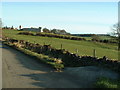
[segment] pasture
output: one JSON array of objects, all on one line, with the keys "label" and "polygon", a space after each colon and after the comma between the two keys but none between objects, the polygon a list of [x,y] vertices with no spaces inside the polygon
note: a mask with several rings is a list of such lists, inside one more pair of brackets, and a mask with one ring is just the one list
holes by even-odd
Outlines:
[{"label": "pasture", "polygon": [[97,42],[85,41],[83,41],[69,40],[57,38],[51,37],[45,37],[37,36],[21,35],[16,34],[22,31],[10,30],[3,30],[3,35],[9,37],[20,40],[24,40],[34,43],[38,43],[42,45],[45,44],[51,44],[51,46],[55,48],[59,48],[59,49],[61,48],[61,44],[62,44],[62,48],[67,50],[73,53],[76,53],[81,56],[84,55],[94,56],[93,55],[93,51],[95,48],[96,52],[96,56],[100,58],[101,57],[106,56],[111,59],[115,59],[118,60],[118,57],[117,44],[110,44]]}]

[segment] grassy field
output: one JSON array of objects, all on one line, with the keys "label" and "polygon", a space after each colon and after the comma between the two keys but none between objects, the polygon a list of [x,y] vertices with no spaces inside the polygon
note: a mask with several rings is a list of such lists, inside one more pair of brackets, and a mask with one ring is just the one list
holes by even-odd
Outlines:
[{"label": "grassy field", "polygon": [[82,37],[85,38],[87,40],[92,40],[92,37]]},{"label": "grassy field", "polygon": [[50,37],[52,38],[48,37],[32,36],[22,35],[18,35],[17,33],[22,31],[8,30],[3,30],[3,35],[16,39],[20,40],[24,40],[34,43],[32,42],[38,43],[43,45],[44,43],[46,44],[50,44],[53,46],[51,47],[60,48],[62,43],[63,48],[73,53],[76,53],[76,49],[78,49],[78,54],[81,55],[88,55],[93,56],[93,49],[96,49],[96,55],[97,57],[101,57],[106,56],[111,59],[118,59],[118,55],[117,46],[116,44],[108,44],[96,42],[83,41],[69,40],[56,38]]},{"label": "grassy field", "polygon": [[[110,36],[99,36],[97,37],[101,40],[109,40],[114,39]],[[93,37],[82,37],[85,38],[87,40],[92,40]]]}]

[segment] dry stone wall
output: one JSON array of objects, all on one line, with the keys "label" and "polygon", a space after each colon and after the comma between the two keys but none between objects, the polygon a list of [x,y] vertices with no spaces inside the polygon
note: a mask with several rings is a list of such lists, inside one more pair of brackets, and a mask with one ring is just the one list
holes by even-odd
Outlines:
[{"label": "dry stone wall", "polygon": [[78,56],[77,54],[69,53],[71,52],[64,50],[66,49],[56,49],[52,47],[50,46],[52,45],[42,45],[35,43],[31,43],[23,40],[19,40],[8,38],[7,37],[3,39],[6,41],[6,42],[14,44],[15,47],[20,47],[30,50],[39,54],[43,54],[48,55],[51,57],[58,58],[56,59],[61,59],[64,65],[64,66],[69,67],[74,67],[83,66],[87,66],[91,65],[100,66],[104,67],[109,68],[118,72],[120,72],[120,63],[119,61],[115,61],[107,59],[105,55],[103,58],[99,58],[90,56]]}]

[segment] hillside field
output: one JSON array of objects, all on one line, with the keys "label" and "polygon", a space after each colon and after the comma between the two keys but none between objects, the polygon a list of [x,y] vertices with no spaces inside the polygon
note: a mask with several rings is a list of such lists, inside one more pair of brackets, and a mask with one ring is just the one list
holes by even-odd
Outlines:
[{"label": "hillside field", "polygon": [[60,49],[61,47],[61,43],[63,47],[63,48],[73,53],[76,53],[77,49],[78,50],[77,54],[81,55],[79,56],[84,55],[94,56],[93,55],[93,51],[95,48],[96,52],[96,56],[100,58],[101,57],[106,56],[110,59],[114,59],[118,60],[118,57],[117,44],[108,44],[96,42],[84,41],[70,40],[57,38],[49,37],[34,36],[24,35],[18,35],[19,31],[20,32],[22,31],[10,30],[3,30],[2,34],[5,36],[16,39],[21,40],[25,40],[33,43],[33,42],[41,44],[41,45],[46,44],[51,44],[52,47]]}]

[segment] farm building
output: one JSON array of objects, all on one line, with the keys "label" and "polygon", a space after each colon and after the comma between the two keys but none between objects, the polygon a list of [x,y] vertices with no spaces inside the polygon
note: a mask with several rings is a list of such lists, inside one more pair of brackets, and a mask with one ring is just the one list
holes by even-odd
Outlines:
[{"label": "farm building", "polygon": [[41,29],[39,28],[23,28],[20,30],[26,31],[30,31],[41,32]]}]

